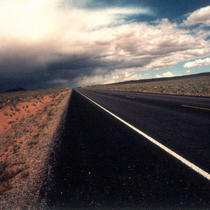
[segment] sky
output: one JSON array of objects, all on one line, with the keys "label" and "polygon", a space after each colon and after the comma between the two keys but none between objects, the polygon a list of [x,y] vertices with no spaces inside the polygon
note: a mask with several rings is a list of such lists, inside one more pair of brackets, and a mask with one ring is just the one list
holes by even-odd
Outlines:
[{"label": "sky", "polygon": [[56,87],[74,87],[98,84],[105,84],[130,80],[178,76],[206,72],[210,72],[210,0],[93,0],[0,0],[0,91],[15,88],[23,88],[30,89]]}]

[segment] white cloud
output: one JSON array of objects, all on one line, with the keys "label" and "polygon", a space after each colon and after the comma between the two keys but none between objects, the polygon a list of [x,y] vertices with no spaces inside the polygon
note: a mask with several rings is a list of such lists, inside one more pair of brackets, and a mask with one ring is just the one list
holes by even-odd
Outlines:
[{"label": "white cloud", "polygon": [[160,69],[168,66],[172,66],[178,63],[192,58],[203,57],[209,54],[210,50],[210,46],[209,41],[207,41],[198,35],[193,35],[187,30],[183,30],[178,27],[178,25],[170,23],[168,20],[163,20],[158,24],[154,26],[146,23],[134,23],[132,24],[119,26],[114,28],[115,31],[108,29],[112,31],[105,30],[103,34],[113,34],[113,38],[110,42],[110,52],[106,59],[111,60],[119,60],[123,64],[123,68],[131,68],[138,67],[139,70],[144,69]]},{"label": "white cloud", "polygon": [[[0,53],[0,77],[4,74],[11,74],[10,70],[20,76],[25,71],[30,71],[30,64],[35,72],[39,67],[43,69],[51,63],[65,60],[69,61],[68,66],[61,67],[72,70],[74,77],[73,79],[79,83],[104,83],[136,79],[140,79],[141,75],[135,72],[142,70],[159,69],[175,65],[180,62],[206,57],[210,55],[210,40],[205,40],[205,37],[199,32],[191,33],[190,29],[182,29],[179,24],[173,23],[166,19],[161,20],[152,25],[146,22],[125,24],[125,16],[133,14],[147,14],[152,15],[151,11],[145,8],[115,8],[91,10],[83,8],[79,8],[75,2],[67,6],[63,5],[61,0],[0,0],[0,40],[1,44]],[[52,79],[52,83],[62,83],[68,80],[66,73],[63,77],[58,71]],[[195,20],[195,15],[192,13],[187,22]],[[85,6],[89,2],[81,0]],[[174,76],[167,72],[166,76]],[[49,74],[54,74],[52,70]]]},{"label": "white cloud", "polygon": [[79,80],[81,86],[90,85],[101,84],[105,84],[116,83],[125,81],[138,80],[147,78],[149,76],[146,74],[140,74],[136,72],[131,72],[126,70],[122,71],[117,70],[115,71],[114,71],[109,74],[102,75],[98,74],[99,75],[86,76],[78,78],[76,79]]},{"label": "white cloud", "polygon": [[201,24],[200,23],[204,25],[210,26],[210,6],[206,6],[208,7],[204,7],[197,10],[191,13],[188,17],[184,23],[185,25],[189,26],[197,24]]},{"label": "white cloud", "polygon": [[25,41],[36,41],[42,39],[47,38],[52,35],[65,37],[66,34],[70,35],[72,38],[78,35],[79,32],[86,32],[89,30],[100,27],[118,23],[122,19],[121,15],[126,15],[138,13],[139,14],[148,14],[151,12],[147,9],[141,8],[115,8],[92,10],[85,9],[79,8],[74,7],[75,3],[70,4],[67,8],[61,5],[61,0],[1,0],[0,5],[0,24],[1,34],[11,38],[22,39]]},{"label": "white cloud", "polygon": [[[5,65],[6,61],[8,69],[10,64],[18,61],[24,64],[24,68],[30,69],[29,66],[46,65],[49,63],[65,58],[65,56],[86,55],[93,54],[97,55],[106,54],[110,47],[105,45],[113,38],[114,29],[110,29],[107,35],[105,29],[102,33],[100,28],[106,28],[110,25],[122,22],[124,15],[139,13],[146,14],[151,12],[147,9],[141,8],[125,8],[105,9],[91,10],[77,7],[78,4],[74,1],[66,7],[63,5],[61,0],[0,0],[0,40],[1,44],[0,55],[0,67]],[[22,67],[14,69],[15,72],[22,71]],[[85,5],[90,1],[79,0]],[[5,72],[3,66],[0,70],[0,74]]]},{"label": "white cloud", "polygon": [[187,68],[200,67],[204,65],[206,65],[204,66],[210,65],[210,58],[207,58],[203,59],[198,59],[194,61],[188,62],[185,64],[184,63],[184,68]]},{"label": "white cloud", "polygon": [[158,74],[157,73],[156,78],[168,77],[171,77],[176,76],[171,72],[166,72],[162,74]]}]

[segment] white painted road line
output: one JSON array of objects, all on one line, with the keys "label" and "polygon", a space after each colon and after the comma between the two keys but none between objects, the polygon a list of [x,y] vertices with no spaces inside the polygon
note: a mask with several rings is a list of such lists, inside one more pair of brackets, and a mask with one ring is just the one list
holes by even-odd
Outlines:
[{"label": "white painted road line", "polygon": [[90,101],[117,119],[135,131],[146,138],[148,140],[168,153],[177,159],[190,168],[210,181],[210,174],[197,166],[191,162],[181,156],[165,146],[153,138],[149,136],[137,128],[133,126],[127,122],[111,112],[94,101],[78,91],[77,92]]}]

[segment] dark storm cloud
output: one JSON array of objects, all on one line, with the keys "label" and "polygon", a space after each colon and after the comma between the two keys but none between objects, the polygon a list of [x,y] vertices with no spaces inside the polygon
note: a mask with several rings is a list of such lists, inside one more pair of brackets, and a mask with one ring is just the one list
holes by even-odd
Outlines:
[{"label": "dark storm cloud", "polygon": [[[132,78],[135,79],[135,71],[154,69],[159,69],[175,65],[180,62],[189,61],[192,59],[207,57],[210,51],[210,41],[206,39],[209,35],[201,30],[193,32],[190,29],[182,27],[199,23],[206,14],[207,7],[203,9],[202,18],[199,11],[194,11],[182,25],[174,23],[167,19],[163,19],[157,20],[152,24],[145,22],[126,22],[126,17],[131,15],[142,15],[155,16],[147,7],[125,7],[126,2],[122,3],[123,7],[92,9],[84,9],[86,5],[90,5],[97,1],[87,1],[82,9],[71,5],[66,8],[61,7],[57,5],[60,0],[21,0],[26,4],[30,4],[26,7],[31,9],[33,4],[33,13],[19,6],[19,0],[13,11],[19,10],[18,15],[19,20],[15,22],[17,16],[12,14],[9,17],[0,7],[0,30],[2,29],[0,36],[0,40],[2,47],[0,49],[0,89],[3,90],[16,87],[31,88],[37,88],[65,86],[70,87],[99,83],[110,82]],[[13,0],[3,0],[7,6]],[[151,7],[154,7],[155,2],[151,1]],[[141,1],[142,5],[146,5],[146,1]],[[130,5],[137,5],[134,0]],[[207,26],[210,23],[205,20]]]}]

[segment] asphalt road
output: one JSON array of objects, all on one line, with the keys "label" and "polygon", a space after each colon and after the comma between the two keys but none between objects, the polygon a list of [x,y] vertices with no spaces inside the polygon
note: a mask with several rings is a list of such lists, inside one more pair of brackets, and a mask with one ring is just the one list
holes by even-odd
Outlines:
[{"label": "asphalt road", "polygon": [[[48,204],[51,209],[59,209],[63,208],[72,209],[151,209],[208,209],[210,205],[210,182],[205,178],[188,167],[181,162],[114,118],[78,93],[73,91],[70,103],[65,130],[60,147],[57,151],[57,161],[53,164],[54,173],[51,183],[52,187],[48,194]],[[205,170],[209,172],[209,124],[209,111],[196,108],[183,107],[182,105],[205,107],[209,106],[209,98],[178,97],[144,94],[135,94],[108,92],[102,93],[79,90],[84,94],[138,128],[167,146]]]},{"label": "asphalt road", "polygon": [[165,145],[177,153],[181,155],[195,164],[209,173],[210,173],[210,98],[204,97],[175,96],[169,95],[134,93],[103,91],[94,92],[80,89],[79,91],[121,118],[129,123]]}]

